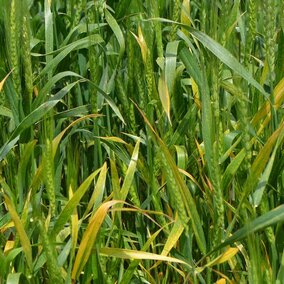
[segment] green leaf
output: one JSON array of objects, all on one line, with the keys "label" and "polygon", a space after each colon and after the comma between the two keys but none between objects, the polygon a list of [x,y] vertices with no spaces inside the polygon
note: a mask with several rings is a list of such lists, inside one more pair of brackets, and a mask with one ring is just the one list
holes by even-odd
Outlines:
[{"label": "green leaf", "polygon": [[280,284],[284,282],[284,252],[283,250],[282,254],[280,266],[280,268],[278,272],[277,277],[276,284]]},{"label": "green leaf", "polygon": [[120,57],[122,57],[125,50],[125,43],[123,34],[120,28],[120,27],[115,19],[107,9],[105,9],[105,16],[106,20],[113,32],[118,41],[120,47],[120,51],[119,52]]},{"label": "green leaf", "polygon": [[166,48],[165,61],[165,80],[167,83],[170,95],[171,94],[172,94],[175,82],[176,76],[176,65],[178,48],[180,41],[174,41],[168,43]]},{"label": "green leaf", "polygon": [[65,71],[57,74],[48,80],[47,82],[39,92],[38,96],[37,96],[32,105],[33,110],[34,109],[40,106],[47,96],[47,95],[50,91],[56,84],[58,81],[68,76],[78,77],[82,79],[84,79],[83,77],[78,74],[74,72],[69,71]]},{"label": "green leaf", "polygon": [[253,221],[248,223],[236,232],[229,238],[227,239],[221,244],[214,249],[214,251],[216,251],[228,245],[232,245],[233,243],[241,240],[254,233],[258,231],[263,230],[267,227],[284,221],[284,205],[280,205],[274,209],[253,220]]},{"label": "green leaf", "polygon": [[191,28],[188,28],[191,34],[196,38],[208,49],[218,58],[225,64],[235,72],[243,78],[250,84],[260,91],[267,99],[269,98],[269,94],[267,94],[263,88],[253,77],[249,71],[247,71],[243,65],[239,63],[237,59],[225,48],[220,44],[204,33],[195,29]]},{"label": "green leaf", "polygon": [[188,50],[190,49],[183,47],[179,53],[179,55],[185,67],[190,75],[194,80],[198,86],[201,86],[202,84],[202,77],[201,68],[195,56]]},{"label": "green leaf", "polygon": [[81,199],[84,195],[89,187],[96,176],[101,170],[102,169],[99,169],[95,171],[87,178],[85,180],[75,192],[73,196],[68,202],[61,212],[58,218],[55,223],[54,227],[51,233],[53,237],[57,237],[56,236],[64,226],[72,214],[74,210],[78,205]]},{"label": "green leaf", "polygon": [[125,179],[122,186],[120,193],[120,200],[125,201],[128,194],[130,188],[132,184],[134,176],[136,169],[137,162],[138,158],[139,151],[140,141],[138,140],[133,151],[131,159],[126,173]]},{"label": "green leaf", "polygon": [[25,283],[27,282],[23,280],[24,278],[22,273],[21,272],[19,273],[11,273],[8,275],[6,284],[18,284]]},{"label": "green leaf", "polygon": [[257,81],[253,77],[251,73],[241,64],[239,62],[229,51],[216,41],[204,33],[198,30],[188,26],[177,23],[171,20],[163,19],[154,19],[157,20],[162,21],[174,24],[178,24],[186,29],[199,41],[209,50],[221,61],[249,83],[250,84],[260,91],[260,93],[264,95],[269,100],[269,95]]},{"label": "green leaf", "polygon": [[227,189],[227,188],[232,180],[232,179],[237,172],[242,163],[245,158],[246,154],[245,150],[241,150],[237,155],[231,162],[227,167],[222,177],[221,186],[221,187],[225,192]]},{"label": "green leaf", "polygon": [[142,111],[136,106],[143,118],[146,124],[147,124],[155,138],[160,149],[163,153],[166,159],[168,165],[173,174],[182,196],[187,213],[191,220],[191,223],[194,231],[198,246],[203,254],[206,254],[206,242],[204,232],[201,223],[200,217],[197,210],[195,202],[184,180],[181,176],[179,170],[174,161],[169,150],[162,140],[151,125],[149,121]]},{"label": "green leaf", "polygon": [[0,150],[0,161],[4,159],[8,152],[12,149],[19,139],[22,132],[37,122],[61,100],[65,94],[66,95],[78,82],[78,81],[68,85],[61,90],[50,100],[44,103],[36,109],[23,119],[23,120],[14,131],[8,140],[2,147]]},{"label": "green leaf", "polygon": [[206,160],[211,177],[214,172],[213,169],[212,159],[213,149],[212,121],[213,123],[210,95],[207,79],[206,78],[204,69],[202,69],[199,63],[195,57],[187,48],[183,48],[180,52],[180,56],[185,66],[189,73],[197,84],[199,89],[199,91],[202,95],[201,99],[202,105],[202,136],[204,141],[205,149],[205,154]]},{"label": "green leaf", "polygon": [[[53,16],[51,10],[51,1],[49,0],[45,0],[44,3],[44,9],[45,13],[44,17],[45,23],[45,51],[47,55],[46,56],[46,64],[50,64],[48,63],[52,60],[53,56],[51,53],[53,52],[54,39],[53,26]],[[52,69],[50,69],[49,72],[48,77],[50,78],[52,75]]]},{"label": "green leaf", "polygon": [[264,170],[269,159],[271,153],[276,142],[278,143],[282,143],[284,136],[284,120],[278,128],[269,138],[263,147],[259,152],[251,167],[248,177],[243,187],[242,195],[239,201],[237,209],[235,214],[227,230],[227,236],[231,232],[241,209],[243,203],[251,193],[256,187],[258,183],[260,177]]},{"label": "green leaf", "polygon": [[74,50],[82,49],[84,48],[88,48],[93,45],[98,44],[103,42],[103,40],[100,35],[95,34],[78,40],[66,46],[58,55],[48,62],[48,63],[45,67],[40,73],[38,77],[35,79],[37,80],[45,75],[53,69],[57,67],[57,66],[68,54]]},{"label": "green leaf", "polygon": [[1,105],[0,108],[0,116],[5,116],[11,118],[13,117],[12,112],[11,110]]}]

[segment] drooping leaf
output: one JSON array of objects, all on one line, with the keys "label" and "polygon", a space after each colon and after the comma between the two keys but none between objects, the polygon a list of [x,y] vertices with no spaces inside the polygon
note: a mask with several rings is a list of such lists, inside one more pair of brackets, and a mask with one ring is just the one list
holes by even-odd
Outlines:
[{"label": "drooping leaf", "polygon": [[72,272],[72,279],[75,280],[77,279],[87,262],[89,258],[93,248],[98,233],[101,226],[110,207],[116,204],[121,203],[121,201],[117,201],[113,200],[114,201],[109,201],[102,204],[97,210],[90,220],[88,225],[83,235],[78,251],[76,255],[75,261]]},{"label": "drooping leaf", "polygon": [[13,221],[19,237],[23,250],[24,251],[28,267],[29,267],[30,271],[32,271],[33,258],[32,257],[32,250],[30,242],[29,237],[28,237],[23,224],[18,214],[15,209],[15,208],[10,199],[7,195],[4,195],[6,205]]}]

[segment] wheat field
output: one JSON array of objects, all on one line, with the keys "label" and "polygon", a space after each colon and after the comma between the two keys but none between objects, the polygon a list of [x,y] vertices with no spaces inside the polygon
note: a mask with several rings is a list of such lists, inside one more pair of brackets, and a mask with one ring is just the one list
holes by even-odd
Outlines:
[{"label": "wheat field", "polygon": [[0,265],[0,284],[81,283],[114,284],[144,283],[257,284],[284,283],[284,69],[284,0],[93,0],[0,0]]}]

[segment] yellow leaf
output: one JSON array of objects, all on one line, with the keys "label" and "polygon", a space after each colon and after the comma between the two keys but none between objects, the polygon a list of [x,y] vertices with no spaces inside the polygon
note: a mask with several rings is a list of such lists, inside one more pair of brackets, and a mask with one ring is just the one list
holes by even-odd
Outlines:
[{"label": "yellow leaf", "polygon": [[215,284],[226,284],[226,279],[222,278],[223,279],[219,279],[218,282],[217,280]]},{"label": "yellow leaf", "polygon": [[[267,101],[255,115],[252,120],[252,124],[255,126],[261,119],[266,118],[260,127],[260,129],[258,132],[258,136],[261,132],[269,122],[271,119],[271,106],[270,102]],[[284,101],[284,78],[282,78],[279,83],[278,83],[274,89],[273,93],[274,97],[274,109],[277,110],[280,108]]]},{"label": "yellow leaf", "polygon": [[[173,247],[177,244],[180,238],[180,237],[184,230],[184,227],[179,218],[177,218],[174,223],[174,225],[169,235],[165,244],[162,253],[161,251],[161,256],[167,256],[170,252]],[[156,267],[161,263],[161,261],[157,261],[154,266],[151,267],[151,270]]]},{"label": "yellow leaf", "polygon": [[123,144],[127,144],[124,140],[118,137],[108,136],[104,137],[97,137],[103,140],[104,140],[112,142],[122,143]]},{"label": "yellow leaf", "polygon": [[197,106],[200,111],[201,109],[201,104],[200,100],[199,95],[198,87],[195,81],[191,78],[192,92],[193,90],[194,101]]},{"label": "yellow leaf", "polygon": [[107,167],[107,163],[105,162],[100,170],[100,173],[94,189],[91,197],[87,206],[87,209],[85,210],[84,217],[93,209],[94,211],[94,208],[97,209],[99,204],[102,203],[103,194],[105,189],[105,184],[107,172],[108,171]]},{"label": "yellow leaf", "polygon": [[[71,231],[72,249],[72,255],[73,257],[75,253],[75,249],[77,245],[78,236],[79,228],[79,221],[77,209],[75,208],[72,214],[71,219]],[[70,184],[69,191],[69,200],[71,200],[73,196],[73,190],[71,185]]]},{"label": "yellow leaf", "polygon": [[76,255],[75,261],[72,272],[72,278],[73,280],[77,279],[87,262],[92,251],[97,235],[102,224],[110,207],[116,204],[121,203],[121,201],[112,200],[102,204],[91,218],[84,234],[81,241],[78,251]]},{"label": "yellow leaf", "polygon": [[0,93],[2,91],[4,84],[7,79],[13,70],[13,68],[4,78],[0,83]]},{"label": "yellow leaf", "polygon": [[[191,25],[190,14],[190,0],[183,0],[181,11],[181,23],[185,25],[189,26]],[[186,34],[190,34],[189,33],[186,29],[182,27],[182,31]]]},{"label": "yellow leaf", "polygon": [[14,244],[15,244],[14,240],[8,240],[5,245],[4,252],[5,253],[9,252],[10,250],[14,248]]},{"label": "yellow leaf", "polygon": [[162,105],[163,108],[167,116],[170,123],[171,125],[170,112],[170,98],[169,94],[168,87],[162,75],[159,80],[158,88],[159,90],[159,94]]},{"label": "yellow leaf", "polygon": [[162,252],[161,255],[163,256],[167,256],[171,250],[177,243],[180,238],[180,237],[184,230],[184,227],[180,219],[178,218],[175,222],[173,227],[168,237]]},{"label": "yellow leaf", "polygon": [[239,250],[238,248],[233,248],[229,247],[225,252],[210,262],[205,265],[205,267],[209,267],[223,263],[229,260],[237,254]]},{"label": "yellow leaf", "polygon": [[229,260],[237,254],[239,250],[238,248],[230,248],[217,259],[219,260],[216,260],[215,265],[223,263]]},{"label": "yellow leaf", "polygon": [[201,191],[201,192],[203,191],[197,180],[189,173],[186,171],[180,168],[178,169],[180,173],[181,173],[190,179]]},{"label": "yellow leaf", "polygon": [[154,260],[170,262],[183,264],[189,267],[191,267],[190,265],[182,260],[173,257],[163,256],[159,254],[156,254],[147,252],[132,250],[128,249],[112,248],[102,248],[101,247],[100,252],[101,255],[115,257],[125,259],[129,259],[150,260]]},{"label": "yellow leaf", "polygon": [[283,104],[284,100],[284,76],[281,80],[276,86],[274,90],[275,102],[275,108],[277,109]]},{"label": "yellow leaf", "polygon": [[139,45],[141,50],[142,57],[144,64],[146,64],[148,52],[148,48],[145,40],[140,26],[138,28],[138,36],[137,36],[133,33],[132,33]]},{"label": "yellow leaf", "polygon": [[4,195],[5,203],[6,204],[12,220],[13,220],[15,226],[24,252],[26,257],[28,267],[31,269],[32,269],[32,250],[29,238],[28,237],[24,228],[24,226],[22,222],[11,201],[7,195]]},{"label": "yellow leaf", "polygon": [[4,233],[7,229],[14,227],[14,222],[12,221],[10,222],[5,224],[1,227],[0,228],[0,233]]},{"label": "yellow leaf", "polygon": [[264,64],[263,69],[260,80],[260,84],[262,85],[264,84],[269,72],[269,66],[267,60],[265,60]]}]

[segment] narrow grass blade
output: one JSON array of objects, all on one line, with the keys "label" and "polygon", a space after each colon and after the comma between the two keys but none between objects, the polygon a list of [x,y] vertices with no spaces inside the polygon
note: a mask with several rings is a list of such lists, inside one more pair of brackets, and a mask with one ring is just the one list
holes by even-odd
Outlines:
[{"label": "narrow grass blade", "polygon": [[22,278],[24,278],[22,273],[10,273],[7,278],[7,280],[6,284],[18,284],[25,283],[24,279]]},{"label": "narrow grass blade", "polygon": [[213,173],[212,156],[213,141],[212,128],[212,120],[213,122],[212,116],[211,103],[207,80],[203,70],[200,65],[196,58],[190,52],[187,48],[183,48],[180,52],[180,56],[185,66],[189,73],[197,84],[199,89],[199,91],[202,95],[201,101],[202,105],[202,136],[204,141],[205,149],[205,154],[208,167],[211,177]]},{"label": "narrow grass blade", "polygon": [[272,170],[276,154],[279,145],[275,145],[274,149],[267,165],[263,173],[256,189],[252,195],[252,203],[255,207],[259,206],[260,202],[261,202],[264,191],[269,179],[270,174]]},{"label": "narrow grass blade", "polygon": [[33,109],[34,109],[40,106],[41,103],[48,97],[47,95],[50,91],[56,84],[57,82],[66,77],[77,77],[81,79],[85,79],[83,77],[78,74],[74,72],[69,71],[65,71],[57,74],[48,80],[48,81],[39,92],[38,96],[35,99],[32,105]]},{"label": "narrow grass blade", "polygon": [[227,167],[222,177],[221,186],[224,191],[228,190],[227,189],[227,188],[232,180],[232,179],[237,172],[242,163],[245,158],[246,155],[245,150],[241,150],[237,155],[231,162]]},{"label": "narrow grass blade", "polygon": [[245,183],[243,188],[244,188],[242,196],[233,219],[229,226],[227,230],[227,234],[231,234],[230,233],[234,225],[240,209],[243,203],[252,192],[255,188],[258,182],[260,177],[263,172],[268,161],[271,153],[276,142],[281,144],[284,138],[284,121],[283,121],[275,132],[271,135],[266,143],[260,151],[253,163],[251,168],[250,173]]},{"label": "narrow grass blade", "polygon": [[122,115],[118,107],[113,100],[107,93],[97,86],[91,81],[88,80],[88,81],[94,88],[98,90],[101,95],[102,95],[109,105],[114,112],[117,116],[123,123],[124,124],[126,124]]},{"label": "narrow grass blade", "polygon": [[[274,105],[273,107],[277,110],[280,108],[284,101],[284,79],[283,77],[279,83],[278,83],[274,89],[273,96],[274,94]],[[267,118],[271,118],[269,116],[269,114],[271,110],[271,105],[269,102],[265,102],[265,103],[261,108],[254,116],[252,120],[252,124],[255,125],[262,119],[265,118],[267,121]]]},{"label": "narrow grass blade", "polygon": [[[79,220],[77,208],[75,208],[71,216],[71,255],[72,259],[74,257],[77,244],[79,229]],[[69,199],[70,201],[73,197],[74,193],[70,184],[69,193]]]},{"label": "narrow grass blade", "polygon": [[101,255],[109,257],[113,257],[127,259],[131,259],[150,260],[154,260],[168,262],[179,263],[191,268],[189,264],[182,260],[172,257],[164,256],[157,254],[147,252],[131,250],[127,249],[113,248],[101,248],[99,251]]},{"label": "narrow grass blade", "polygon": [[100,171],[100,173],[97,181],[90,200],[88,204],[87,208],[84,214],[85,217],[92,209],[92,207],[94,212],[102,201],[105,188],[106,177],[107,173],[107,165],[105,162]]},{"label": "narrow grass blade", "polygon": [[21,220],[14,207],[14,206],[8,196],[5,193],[4,197],[6,205],[13,221],[16,229],[18,233],[20,241],[24,251],[28,267],[29,267],[30,271],[32,271],[32,250],[29,238],[27,235]]},{"label": "narrow grass blade", "polygon": [[167,239],[163,249],[161,253],[162,256],[166,256],[170,253],[171,249],[175,246],[180,238],[180,237],[184,230],[184,228],[179,218],[177,218],[177,219],[174,223],[174,225]]},{"label": "narrow grass blade", "polygon": [[[51,10],[51,1],[49,0],[45,0],[44,3],[44,8],[45,16],[44,14],[45,24],[45,52],[47,53],[46,58],[46,64],[47,64],[52,60],[53,56],[51,53],[53,52],[54,41],[53,24],[53,16]],[[52,68],[49,72],[49,78],[53,77],[52,76]]]},{"label": "narrow grass blade", "polygon": [[11,110],[6,107],[2,106],[0,106],[0,116],[5,116],[9,118],[12,118],[13,116],[13,114]]},{"label": "narrow grass blade", "polygon": [[[132,260],[130,264],[125,272],[121,281],[121,284],[127,284],[131,282],[132,277],[135,272],[135,270],[139,264],[140,262],[140,260],[135,259],[137,260]],[[141,250],[141,251],[145,251],[149,249],[150,245],[151,245],[155,242],[154,241],[159,234],[163,229],[164,228],[160,228],[160,229],[153,234],[152,234],[150,238],[148,238],[146,243],[143,246]]]},{"label": "narrow grass blade", "polygon": [[141,51],[142,57],[144,64],[146,64],[147,58],[149,51],[146,41],[143,35],[142,30],[140,26],[138,26],[138,36],[137,36],[133,33],[132,33],[140,47]]},{"label": "narrow grass blade", "polygon": [[[190,12],[191,8],[190,0],[183,0],[182,4],[181,13],[181,22],[182,24],[187,26],[191,26]],[[182,28],[182,32],[187,32],[186,29]]]},{"label": "narrow grass blade", "polygon": [[36,144],[36,140],[33,140],[23,146],[23,150],[24,154],[23,154],[19,163],[18,172],[18,178],[17,183],[18,187],[19,205],[19,207],[22,211],[23,201],[25,200],[24,195],[25,183],[26,183],[28,168],[28,164],[34,152],[34,148]]},{"label": "narrow grass blade", "polygon": [[201,70],[199,63],[195,57],[189,50],[189,49],[184,47],[180,50],[179,55],[188,72],[192,77],[196,83],[199,87],[202,86],[202,74],[200,70]]},{"label": "narrow grass blade", "polygon": [[[170,232],[169,236],[167,238],[166,242],[162,251],[160,255],[163,256],[167,256],[170,252],[173,247],[176,246],[181,236],[184,231],[184,227],[179,218],[177,218],[174,223],[174,225]],[[155,265],[151,267],[151,270],[157,266],[162,262],[160,261],[158,261]]]},{"label": "narrow grass blade", "polygon": [[91,254],[98,233],[101,226],[110,207],[116,204],[121,203],[121,201],[117,201],[113,200],[114,201],[109,201],[102,204],[91,218],[82,238],[76,257],[74,265],[72,271],[72,279],[75,280],[77,279],[87,262]]},{"label": "narrow grass blade", "polygon": [[1,80],[0,83],[0,93],[2,91],[5,81],[7,80],[9,76],[12,72],[14,70],[12,70],[4,77],[5,78]]},{"label": "narrow grass blade", "polygon": [[163,109],[165,112],[170,123],[171,125],[170,110],[170,95],[169,93],[168,86],[166,83],[166,82],[163,77],[163,74],[162,74],[159,80],[158,87],[159,91],[159,95],[162,105]]},{"label": "narrow grass blade", "polygon": [[118,137],[108,136],[104,136],[106,137],[97,137],[103,140],[117,143],[127,144],[124,140]]},{"label": "narrow grass blade", "polygon": [[113,191],[115,201],[116,199],[117,201],[120,197],[120,190],[121,190],[120,186],[118,173],[115,161],[116,160],[112,159],[110,160],[111,176],[111,180]]},{"label": "narrow grass blade", "polygon": [[184,204],[186,208],[188,216],[190,217],[193,228],[198,245],[202,253],[206,255],[206,242],[203,229],[202,227],[200,218],[196,207],[195,202],[189,190],[179,172],[179,170],[176,165],[167,147],[162,140],[158,135],[144,114],[137,105],[136,106],[143,118],[145,122],[148,126],[155,137],[158,145],[159,145],[160,149],[163,153],[170,168],[173,173],[184,201]]},{"label": "narrow grass blade", "polygon": [[243,78],[250,84],[260,91],[260,93],[264,95],[268,100],[269,96],[265,91],[261,85],[254,79],[250,72],[245,69],[243,65],[239,63],[237,59],[225,48],[220,44],[204,33],[200,31],[196,30],[192,28],[189,28],[190,33],[195,37],[208,49],[218,58],[225,64],[235,72]]},{"label": "narrow grass blade", "polygon": [[221,264],[228,261],[234,257],[239,251],[239,249],[238,248],[230,247],[228,248],[227,248],[225,252],[224,252],[220,255],[211,261],[207,263],[204,267],[200,268],[199,272],[203,271],[206,267],[210,267]]},{"label": "narrow grass blade", "polygon": [[122,57],[124,53],[125,49],[125,43],[123,34],[120,27],[115,19],[107,9],[106,8],[105,13],[106,20],[110,27],[113,31],[115,36],[116,37],[120,47],[120,51],[119,52],[120,57]]},{"label": "narrow grass blade", "polygon": [[280,284],[284,282],[284,250],[282,253],[280,268],[278,272],[277,277],[276,284]]},{"label": "narrow grass blade", "polygon": [[74,83],[68,85],[58,92],[53,99],[46,102],[33,111],[26,117],[23,120],[14,131],[8,140],[3,146],[0,150],[0,161],[2,160],[17,142],[19,138],[19,135],[25,130],[30,127],[37,122],[60,101],[60,99],[70,91],[78,82],[74,82]]},{"label": "narrow grass blade", "polygon": [[250,174],[244,186],[244,190],[245,194],[243,198],[246,198],[251,191],[251,190],[255,189],[256,186],[260,177],[264,170],[266,166],[276,142],[278,141],[279,146],[282,142],[284,138],[284,121],[282,121],[282,122],[278,128],[269,138],[263,147],[260,151],[252,165],[251,169]]},{"label": "narrow grass blade", "polygon": [[[55,155],[56,153],[60,142],[67,131],[75,125],[80,122],[88,118],[96,118],[101,116],[103,115],[97,114],[91,114],[79,118],[74,121],[71,123],[54,138],[52,142],[52,152],[55,157]],[[38,168],[34,176],[31,184],[31,188],[34,190],[36,190],[41,182],[42,176],[43,167],[44,163],[42,162]]]},{"label": "narrow grass blade", "polygon": [[165,62],[165,82],[167,83],[170,95],[171,93],[172,95],[174,84],[175,84],[176,74],[176,63],[177,59],[178,47],[180,42],[178,41],[168,42],[166,49]]},{"label": "narrow grass blade", "polygon": [[245,238],[249,235],[261,230],[264,230],[266,227],[271,226],[284,221],[284,205],[280,205],[274,209],[258,217],[244,226],[227,239],[224,242],[214,249],[214,251],[220,250],[223,246],[231,245],[235,242],[239,241]]},{"label": "narrow grass blade", "polygon": [[91,36],[80,39],[68,45],[56,56],[46,65],[44,69],[42,69],[42,70],[37,78],[37,80],[45,75],[50,72],[50,70],[54,69],[68,54],[74,50],[85,48],[87,48],[93,45],[98,44],[103,42],[103,40],[100,35],[95,34],[97,35],[91,35]]},{"label": "narrow grass blade", "polygon": [[70,117],[81,117],[88,114],[91,110],[91,106],[89,105],[83,105],[78,107],[72,108],[68,110],[60,112],[54,115],[54,119],[58,119]]},{"label": "narrow grass blade", "polygon": [[134,176],[136,169],[137,162],[139,153],[140,141],[138,140],[133,151],[130,163],[129,164],[126,174],[123,184],[121,188],[120,195],[120,200],[125,201],[128,194],[130,188],[132,184]]},{"label": "narrow grass blade", "polygon": [[20,137],[19,135],[13,139],[10,139],[1,147],[0,152],[0,162],[4,159],[9,152],[15,145],[18,141]]},{"label": "narrow grass blade", "polygon": [[54,227],[52,231],[52,236],[55,237],[60,231],[64,226],[72,214],[74,210],[79,203],[81,199],[84,195],[91,184],[91,183],[96,176],[101,170],[102,169],[97,169],[99,170],[94,171],[80,186],[75,192],[73,196],[68,202],[60,214],[58,218],[55,223]]}]

